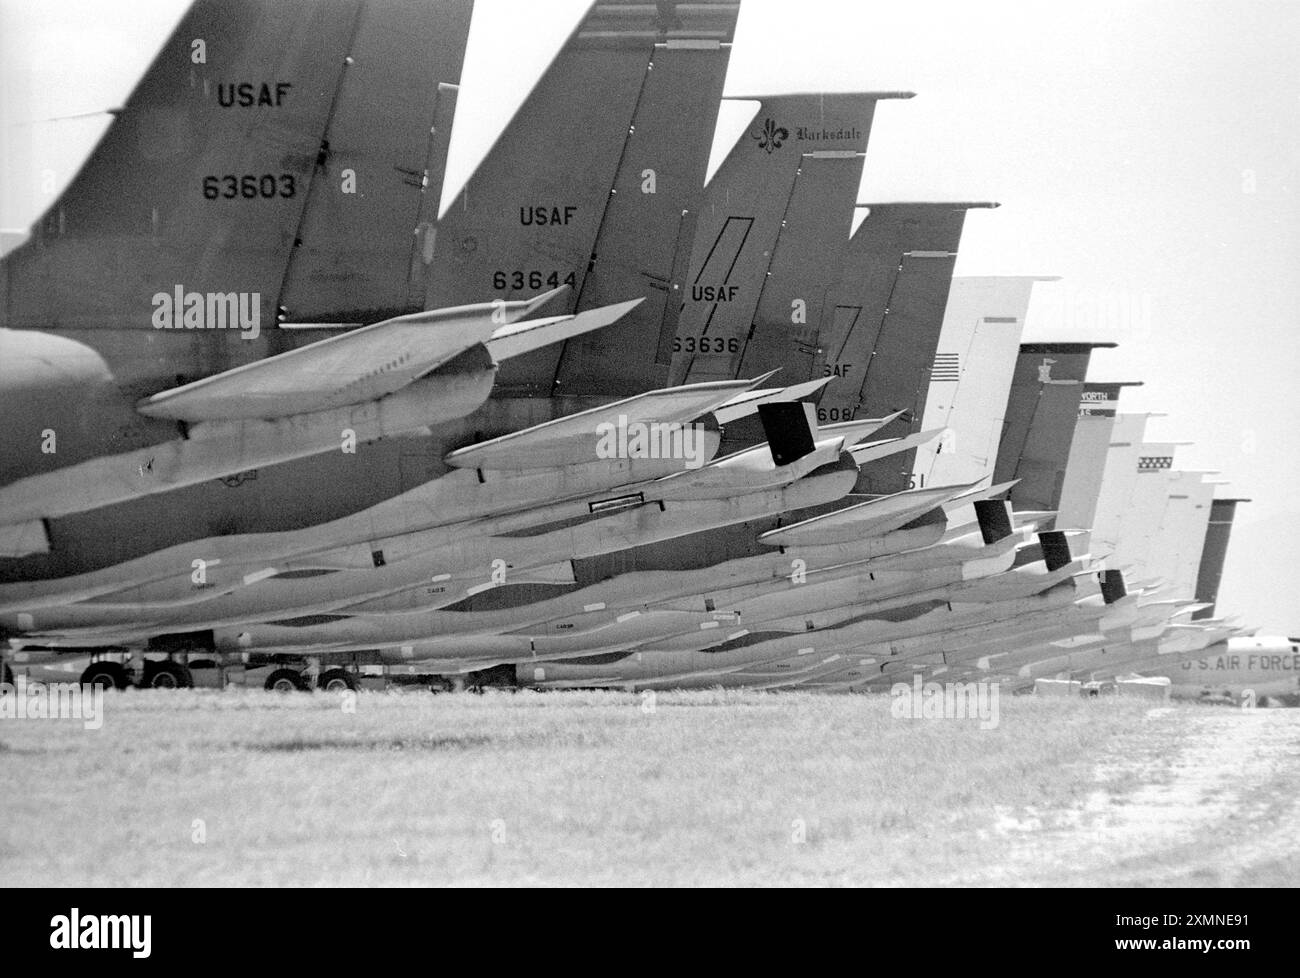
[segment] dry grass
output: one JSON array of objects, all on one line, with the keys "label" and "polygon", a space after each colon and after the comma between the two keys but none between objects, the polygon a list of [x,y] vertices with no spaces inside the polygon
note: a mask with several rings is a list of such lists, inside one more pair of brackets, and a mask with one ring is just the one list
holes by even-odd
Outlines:
[{"label": "dry grass", "polygon": [[[1000,726],[984,731],[972,720],[893,720],[888,697],[706,692],[659,694],[651,711],[640,696],[619,693],[359,694],[350,713],[332,694],[281,696],[255,691],[148,693],[130,691],[108,698],[103,729],[87,732],[78,721],[0,721],[0,881],[13,885],[842,884],[927,885],[986,881],[1021,842],[997,827],[1009,810],[1080,807],[1095,788],[1093,764],[1128,733],[1151,722],[1147,703],[1002,697]],[[207,837],[195,842],[197,819]]]}]

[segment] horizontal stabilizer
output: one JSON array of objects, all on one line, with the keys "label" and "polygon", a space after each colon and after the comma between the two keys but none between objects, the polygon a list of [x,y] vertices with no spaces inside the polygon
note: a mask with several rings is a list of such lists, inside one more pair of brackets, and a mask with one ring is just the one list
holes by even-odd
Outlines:
[{"label": "horizontal stabilizer", "polygon": [[855,461],[861,465],[911,449],[927,443],[940,435],[945,429],[940,428],[915,433],[901,438],[885,440],[847,448]]},{"label": "horizontal stabilizer", "polygon": [[851,447],[857,444],[865,438],[889,424],[903,415],[907,411],[898,411],[879,418],[866,418],[820,426],[818,430],[819,436],[843,436],[846,447]]},{"label": "horizontal stabilizer", "polygon": [[964,485],[910,490],[873,499],[762,534],[759,541],[770,546],[782,546],[835,544],[888,532],[906,524],[949,499],[969,490],[972,486]]},{"label": "horizontal stabilizer", "polygon": [[608,326],[620,319],[644,300],[638,299],[587,310],[571,316],[562,316],[533,320],[527,320],[498,328],[486,344],[494,361],[499,362]]},{"label": "horizontal stabilizer", "polygon": [[[816,393],[833,379],[828,377],[782,388],[770,388],[749,391],[735,397],[714,411],[715,417],[719,424],[724,425],[756,412],[760,404],[780,402],[793,402]],[[773,371],[757,379],[755,383],[765,381],[777,371]]]},{"label": "horizontal stabilizer", "polygon": [[489,342],[501,327],[518,321],[568,287],[561,287],[528,300],[486,303],[414,313],[390,319],[146,397],[136,405],[142,415],[191,422],[277,418],[366,402],[391,394],[478,344]]},{"label": "horizontal stabilizer", "polygon": [[994,499],[1006,492],[1016,484],[1018,480],[1013,480],[1003,483],[980,487],[980,485],[984,480],[983,479],[971,484],[972,488],[958,496],[954,497],[942,504],[945,512],[951,515],[953,511],[983,499]]},{"label": "horizontal stabilizer", "polygon": [[750,386],[753,381],[722,381],[662,389],[570,415],[453,451],[444,458],[448,465],[459,468],[508,470],[548,468],[591,461],[599,457],[602,440],[612,443],[613,457],[621,457],[621,449],[632,449],[634,437],[640,440],[647,425],[681,425],[708,412]]}]

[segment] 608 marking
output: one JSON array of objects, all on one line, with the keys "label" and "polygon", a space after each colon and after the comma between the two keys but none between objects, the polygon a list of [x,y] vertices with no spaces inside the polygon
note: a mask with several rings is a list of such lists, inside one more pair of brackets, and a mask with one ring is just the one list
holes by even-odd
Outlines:
[{"label": "608 marking", "polygon": [[837,408],[834,407],[830,408],[817,408],[817,417],[819,422],[832,422],[849,421],[853,420],[857,407],[853,407]]}]

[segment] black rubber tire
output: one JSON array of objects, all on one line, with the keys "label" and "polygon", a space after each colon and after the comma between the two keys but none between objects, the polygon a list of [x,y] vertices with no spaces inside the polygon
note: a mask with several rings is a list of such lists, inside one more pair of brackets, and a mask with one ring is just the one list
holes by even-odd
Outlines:
[{"label": "black rubber tire", "polygon": [[336,692],[355,691],[359,689],[359,684],[355,676],[350,672],[340,667],[323,671],[318,678],[318,689],[329,692]]},{"label": "black rubber tire", "polygon": [[175,689],[192,688],[193,682],[189,669],[182,664],[169,660],[150,663],[140,684],[142,688],[159,689]]},{"label": "black rubber tire", "polygon": [[129,681],[125,668],[120,663],[100,661],[91,663],[83,672],[80,681],[83,686],[97,686],[120,690],[127,688]]},{"label": "black rubber tire", "polygon": [[267,678],[264,685],[265,690],[282,692],[303,691],[308,688],[302,674],[295,670],[287,668],[274,670]]}]

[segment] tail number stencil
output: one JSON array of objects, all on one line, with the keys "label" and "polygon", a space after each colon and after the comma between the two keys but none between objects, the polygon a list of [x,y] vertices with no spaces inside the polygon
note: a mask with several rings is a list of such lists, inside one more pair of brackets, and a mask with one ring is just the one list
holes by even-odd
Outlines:
[{"label": "tail number stencil", "polygon": [[697,337],[691,336],[674,338],[674,352],[700,353],[738,353],[740,349],[740,341],[738,337],[704,336]]},{"label": "tail number stencil", "polygon": [[209,175],[203,178],[203,196],[209,200],[242,198],[246,199],[283,197],[288,198],[294,197],[296,192],[296,183],[294,175],[289,173],[271,174],[242,174]]},{"label": "tail number stencil", "polygon": [[526,288],[536,291],[544,287],[555,288],[562,284],[574,286],[576,280],[575,273],[570,272],[561,279],[559,271],[548,272],[536,270],[516,270],[512,272],[497,271],[493,274],[492,287],[497,290],[504,290],[508,289],[517,291]]},{"label": "tail number stencil", "polygon": [[858,407],[842,408],[830,407],[832,408],[817,408],[817,418],[819,422],[829,422],[852,421]]}]

